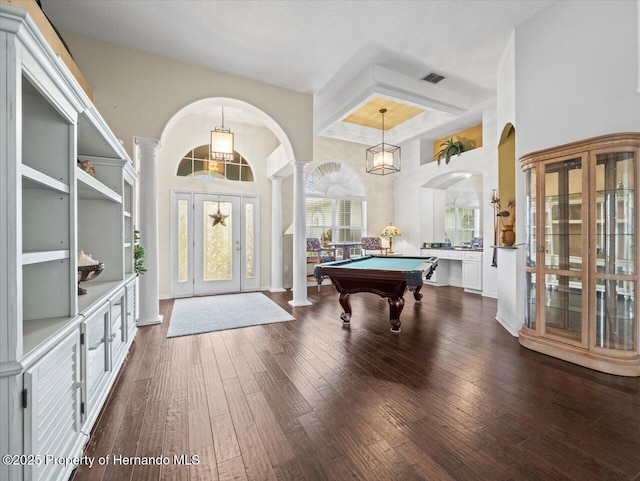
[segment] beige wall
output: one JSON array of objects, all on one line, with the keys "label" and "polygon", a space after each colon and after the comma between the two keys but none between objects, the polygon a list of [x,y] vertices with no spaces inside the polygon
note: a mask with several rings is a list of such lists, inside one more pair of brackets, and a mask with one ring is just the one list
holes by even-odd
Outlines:
[{"label": "beige wall", "polygon": [[312,96],[232,75],[194,66],[97,41],[65,33],[64,37],[70,48],[75,60],[94,92],[94,102],[116,136],[124,140],[126,150],[132,155],[132,137],[137,136],[159,139],[166,124],[173,115],[186,106],[201,99],[216,97],[226,97],[244,101],[260,109],[276,121],[289,137],[296,158],[311,160],[313,145],[313,105]]}]

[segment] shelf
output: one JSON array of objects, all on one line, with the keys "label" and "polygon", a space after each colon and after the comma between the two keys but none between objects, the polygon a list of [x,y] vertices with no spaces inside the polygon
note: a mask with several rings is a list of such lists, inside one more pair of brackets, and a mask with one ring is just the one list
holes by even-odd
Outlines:
[{"label": "shelf", "polygon": [[34,264],[69,258],[69,250],[53,250],[51,251],[26,251],[22,253],[22,265]]},{"label": "shelf", "polygon": [[83,295],[78,295],[78,312],[81,314],[85,314],[94,303],[103,299],[108,293],[116,288],[124,282],[122,280],[114,281],[101,281],[93,280],[81,283],[81,286],[87,290],[87,294]]},{"label": "shelf", "polygon": [[57,318],[43,319],[25,320],[23,324],[23,356],[28,354],[53,335],[68,324],[73,321],[74,318],[70,317],[59,317]]},{"label": "shelf", "polygon": [[63,182],[55,179],[37,170],[26,165],[22,164],[21,169],[23,180],[23,188],[51,189],[62,193],[69,194],[69,186]]},{"label": "shelf", "polygon": [[599,190],[596,191],[596,195],[600,195],[613,194],[618,195],[629,196],[634,194],[634,190],[632,189],[625,189],[615,188],[617,189]]},{"label": "shelf", "polygon": [[123,216],[127,218],[131,218],[132,216],[133,215],[129,212],[125,211],[123,212]]},{"label": "shelf", "polygon": [[122,196],[117,193],[100,182],[100,181],[88,174],[78,167],[76,167],[76,174],[78,182],[77,187],[78,193],[78,197],[84,199],[89,199],[108,200],[117,203],[122,203]]}]

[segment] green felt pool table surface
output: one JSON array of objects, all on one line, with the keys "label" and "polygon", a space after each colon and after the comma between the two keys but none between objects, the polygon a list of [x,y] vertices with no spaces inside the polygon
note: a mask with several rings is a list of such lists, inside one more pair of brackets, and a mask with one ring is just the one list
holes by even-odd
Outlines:
[{"label": "green felt pool table surface", "polygon": [[386,270],[411,271],[416,270],[422,270],[425,264],[433,262],[435,258],[431,257],[415,257],[393,256],[373,256],[369,257],[355,258],[348,261],[340,261],[325,264],[325,266],[344,268],[363,269]]}]

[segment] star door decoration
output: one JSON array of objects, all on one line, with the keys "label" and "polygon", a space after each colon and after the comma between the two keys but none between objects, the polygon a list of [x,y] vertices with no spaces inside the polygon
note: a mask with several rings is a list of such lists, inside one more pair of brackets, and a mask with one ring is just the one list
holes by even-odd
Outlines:
[{"label": "star door decoration", "polygon": [[223,215],[220,210],[220,206],[218,201],[218,210],[216,214],[210,215],[212,214],[208,215],[213,219],[213,227],[214,227],[219,224],[226,227],[225,220],[228,216],[229,215]]}]

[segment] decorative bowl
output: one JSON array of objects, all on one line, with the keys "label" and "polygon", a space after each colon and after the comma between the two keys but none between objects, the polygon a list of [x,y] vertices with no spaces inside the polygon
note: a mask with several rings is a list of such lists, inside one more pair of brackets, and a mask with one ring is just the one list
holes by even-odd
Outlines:
[{"label": "decorative bowl", "polygon": [[[78,266],[78,283],[83,282],[89,281],[96,278],[104,269],[104,263],[98,263],[98,264],[86,266]],[[82,288],[78,284],[78,295],[83,295],[87,293],[87,290]]]}]

